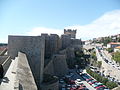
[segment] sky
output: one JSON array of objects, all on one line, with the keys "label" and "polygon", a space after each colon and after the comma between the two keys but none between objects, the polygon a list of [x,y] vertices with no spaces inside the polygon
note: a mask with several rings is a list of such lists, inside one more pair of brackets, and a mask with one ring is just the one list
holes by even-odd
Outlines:
[{"label": "sky", "polygon": [[39,35],[42,33],[55,33],[59,35],[63,34],[63,32],[64,28],[68,29],[77,29],[77,38],[82,38],[80,39],[85,40],[97,37],[112,35],[116,34],[120,34],[120,0],[0,0],[0,43],[4,42],[7,43],[8,39],[8,35],[35,35],[33,36]]}]

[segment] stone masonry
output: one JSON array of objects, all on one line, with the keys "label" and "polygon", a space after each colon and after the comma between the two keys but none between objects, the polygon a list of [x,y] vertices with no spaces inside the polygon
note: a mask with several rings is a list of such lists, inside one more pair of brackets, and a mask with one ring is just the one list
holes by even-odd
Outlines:
[{"label": "stone masonry", "polygon": [[12,57],[10,58],[15,58],[17,56],[18,52],[21,52],[26,54],[28,61],[34,77],[35,79],[35,81],[38,87],[39,88],[41,81],[42,83],[43,76],[44,60],[44,50],[45,42],[44,37],[38,36],[9,36],[8,39],[8,55]]},{"label": "stone masonry", "polygon": [[68,29],[64,29],[64,33],[65,35],[69,35],[71,39],[72,38],[76,38],[76,34],[77,30],[75,29],[76,30]]},{"label": "stone masonry", "polygon": [[60,77],[61,77],[68,73],[68,69],[66,61],[66,56],[64,55],[57,54],[53,55],[52,59],[46,67],[45,66],[44,73],[54,75]]}]

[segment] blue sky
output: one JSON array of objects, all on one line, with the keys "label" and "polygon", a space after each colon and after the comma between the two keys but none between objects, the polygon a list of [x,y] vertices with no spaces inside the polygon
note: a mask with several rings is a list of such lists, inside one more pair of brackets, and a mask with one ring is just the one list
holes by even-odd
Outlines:
[{"label": "blue sky", "polygon": [[[78,26],[85,26],[91,24],[91,22],[92,22],[98,19],[104,15],[105,13],[114,11],[115,10],[120,10],[120,0],[0,0],[0,42],[6,42],[7,40],[7,36],[10,34],[26,35],[32,33],[36,33],[36,31],[41,33],[42,31],[44,34],[44,30],[45,30],[51,33],[56,30],[57,31],[63,32],[63,30],[65,27]],[[78,35],[80,37],[77,38],[91,38],[85,36],[85,37]],[[37,29],[37,30],[34,29],[38,28]]]}]

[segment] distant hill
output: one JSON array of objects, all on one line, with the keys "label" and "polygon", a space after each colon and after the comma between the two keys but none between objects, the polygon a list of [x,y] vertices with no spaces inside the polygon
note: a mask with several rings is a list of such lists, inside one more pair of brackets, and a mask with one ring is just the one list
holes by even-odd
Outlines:
[{"label": "distant hill", "polygon": [[9,44],[5,43],[0,43],[0,46],[7,46]]}]

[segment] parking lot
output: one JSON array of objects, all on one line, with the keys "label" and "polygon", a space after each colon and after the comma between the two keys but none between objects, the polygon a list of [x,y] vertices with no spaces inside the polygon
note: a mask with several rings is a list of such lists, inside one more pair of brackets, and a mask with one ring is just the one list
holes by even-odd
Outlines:
[{"label": "parking lot", "polygon": [[89,84],[88,83],[88,82],[83,79],[79,74],[80,73],[76,73],[76,70],[72,70],[69,72],[73,72],[69,75],[66,76],[70,78],[70,81],[69,79],[67,83],[66,83],[63,78],[64,78],[64,76],[61,80],[60,78],[60,90],[97,90],[94,88]]}]

